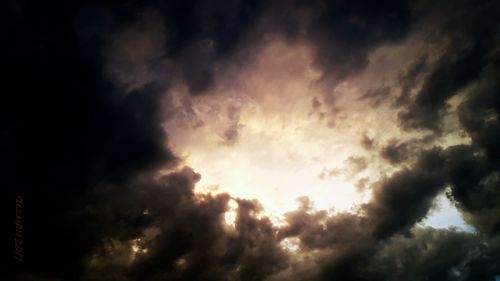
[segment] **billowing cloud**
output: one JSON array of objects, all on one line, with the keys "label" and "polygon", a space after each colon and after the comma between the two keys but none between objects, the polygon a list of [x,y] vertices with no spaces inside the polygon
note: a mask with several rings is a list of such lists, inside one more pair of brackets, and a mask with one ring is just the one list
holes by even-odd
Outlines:
[{"label": "billowing cloud", "polygon": [[[320,1],[151,1],[46,3],[30,1],[5,3],[6,19],[3,53],[5,97],[1,111],[6,203],[2,209],[16,224],[6,231],[10,260],[4,280],[270,280],[496,280],[500,274],[500,135],[499,61],[500,7],[496,1]],[[470,229],[433,228],[425,224],[444,193]]]}]

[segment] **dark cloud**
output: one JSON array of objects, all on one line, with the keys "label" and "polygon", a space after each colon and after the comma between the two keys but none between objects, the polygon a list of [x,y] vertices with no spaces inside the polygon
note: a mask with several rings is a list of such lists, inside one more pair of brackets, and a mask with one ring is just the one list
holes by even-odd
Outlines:
[{"label": "dark cloud", "polygon": [[[126,91],[140,89],[151,82],[156,81],[169,79],[172,74],[172,61],[165,59],[166,53],[165,47],[168,36],[166,28],[163,23],[161,15],[153,11],[145,11],[137,15],[137,19],[116,30],[105,35],[105,46],[103,50],[103,54],[106,70],[109,78],[113,80],[116,84],[123,86]],[[89,16],[84,13],[82,16]]]},{"label": "dark cloud", "polygon": [[325,117],[326,113],[322,111],[323,104],[322,103],[319,99],[318,97],[313,97],[311,101],[311,107],[312,109],[310,113],[309,112],[309,116],[316,114],[317,114],[318,117],[320,121],[321,120]]},{"label": "dark cloud", "polygon": [[366,150],[370,150],[374,147],[375,143],[375,141],[374,139],[369,137],[366,133],[364,133],[360,143],[362,147],[366,149]]},{"label": "dark cloud", "polygon": [[227,109],[227,118],[229,125],[224,131],[222,135],[223,143],[225,145],[229,145],[229,146],[233,145],[237,143],[240,137],[240,130],[243,126],[240,122],[240,108],[235,106],[229,106]]},{"label": "dark cloud", "polygon": [[[495,179],[488,178],[485,184],[484,176],[488,174],[488,167],[480,162],[486,160],[484,155],[467,146],[457,146],[446,150],[432,149],[424,152],[416,163],[375,184],[371,201],[362,206],[358,214],[342,213],[330,216],[324,211],[314,211],[309,200],[301,199],[301,207],[286,215],[287,226],[280,229],[279,237],[298,237],[302,249],[321,249],[322,253],[316,258],[319,268],[315,274],[317,280],[329,280],[336,277],[345,280],[399,280],[404,276],[411,280],[492,280],[497,273],[499,251],[498,236],[491,235],[497,224],[497,204],[492,186]],[[452,195],[461,210],[466,213],[470,213],[469,221],[484,233],[496,238],[491,239],[478,233],[462,232],[454,229],[442,230],[418,228],[414,224],[425,218],[432,206],[435,197],[446,185],[451,185]],[[459,195],[463,188],[472,193],[465,195]],[[466,204],[477,204],[482,206],[471,207],[467,210]],[[462,200],[473,200],[474,202],[459,202]],[[482,186],[472,188],[482,181]],[[491,196],[490,200],[480,196]]]},{"label": "dark cloud", "polygon": [[476,234],[462,232],[452,229],[426,229],[414,229],[410,236],[395,236],[379,248],[373,258],[368,264],[364,272],[368,276],[375,276],[382,280],[399,280],[403,279],[410,280],[494,280],[492,275],[483,275],[483,270],[488,270],[493,266],[498,266],[497,262],[488,257],[497,245],[489,246],[486,241]]},{"label": "dark cloud", "polygon": [[417,222],[426,216],[432,204],[433,199],[444,186],[445,180],[441,171],[444,160],[438,149],[435,149],[424,152],[418,161],[413,167],[401,170],[389,178],[382,180],[374,186],[371,201],[363,207],[368,217],[373,221],[374,227],[374,235],[377,237],[386,237],[398,232],[404,232],[408,230]]},{"label": "dark cloud", "polygon": [[335,277],[344,280],[399,280],[403,278],[411,280],[493,280],[498,266],[498,241],[482,237],[476,233],[464,232],[453,229],[414,228],[403,235],[396,235],[388,239],[376,239],[366,230],[371,228],[371,222],[365,217],[353,214],[342,213],[334,216],[329,216],[324,212],[312,210],[309,202],[304,199],[300,208],[287,214],[288,225],[280,231],[281,235],[288,237],[293,236],[298,238],[303,249],[311,248],[322,253],[317,256],[315,261],[319,268],[310,278],[314,280],[330,280]]},{"label": "dark cloud", "polygon": [[[410,103],[409,108],[401,113],[400,116],[403,126],[411,129],[426,128],[437,132],[441,130],[440,120],[446,112],[447,108],[446,101],[459,93],[459,91],[479,77],[483,69],[497,59],[495,55],[498,43],[498,34],[500,27],[497,20],[499,8],[497,1],[485,1],[478,4],[467,1],[451,2],[444,1],[437,3],[425,2],[425,8],[431,11],[426,19],[435,26],[429,36],[439,44],[444,45],[445,50],[439,53],[436,62],[428,66],[430,72],[424,79],[422,86],[416,94],[414,101]],[[415,76],[410,76],[404,81],[402,90],[404,95],[407,84],[414,85]],[[409,73],[422,68],[425,60],[416,63]],[[403,99],[407,98],[402,94]]]},{"label": "dark cloud", "polygon": [[[455,18],[459,13],[445,20],[446,24],[437,31],[447,36],[455,43],[463,47],[448,49],[436,63],[423,85],[408,113],[414,114],[419,118],[411,118],[412,122],[419,122],[421,127],[439,126],[446,100],[460,92],[464,97],[457,109],[460,124],[472,139],[472,145],[452,147],[445,152],[446,161],[444,172],[451,187],[451,199],[456,200],[456,204],[464,213],[464,219],[485,233],[496,236],[499,228],[498,209],[498,182],[497,178],[499,167],[498,132],[500,128],[498,122],[499,105],[498,92],[498,52],[497,47],[498,37],[491,35],[499,30],[499,26],[494,19],[499,10],[495,2],[485,2],[480,5],[470,7],[468,21],[460,25]],[[468,3],[460,3],[459,9],[467,7]],[[427,114],[417,112],[423,109]]]},{"label": "dark cloud", "polygon": [[342,280],[355,280],[359,267],[372,253],[375,243],[374,239],[366,229],[368,226],[368,221],[359,215],[347,213],[341,213],[334,216],[328,216],[327,211],[314,211],[310,202],[307,198],[300,199],[301,205],[297,210],[286,214],[285,218],[288,225],[279,230],[279,236],[283,238],[290,237],[295,237],[299,239],[300,247],[307,251],[320,251],[321,253],[315,260],[319,267],[314,274],[314,277],[309,276],[309,279],[323,280],[329,280],[332,278],[339,278]]},{"label": "dark cloud", "polygon": [[403,105],[409,102],[410,95],[412,90],[417,86],[417,83],[426,69],[428,56],[424,54],[412,62],[408,68],[405,72],[400,73],[399,78],[399,83],[401,88],[401,92],[399,96],[396,101],[396,105]]},{"label": "dark cloud", "polygon": [[236,143],[239,137],[238,126],[236,125],[231,125],[230,127],[225,130],[223,136],[224,142],[225,144],[232,145]]},{"label": "dark cloud", "polygon": [[381,87],[375,88],[367,90],[364,94],[359,97],[358,100],[364,101],[368,101],[369,104],[374,107],[377,107],[389,97],[390,93],[390,88],[387,86],[383,86]]},{"label": "dark cloud", "polygon": [[474,225],[489,234],[497,234],[500,229],[500,218],[498,214],[499,199],[498,192],[498,179],[500,155],[498,147],[499,132],[500,126],[498,119],[500,109],[498,95],[500,88],[496,77],[499,71],[497,63],[488,67],[471,91],[465,101],[460,105],[459,112],[460,121],[472,139],[473,145],[469,147],[458,147],[450,152],[450,171],[453,184],[452,195],[457,201],[459,207],[469,214],[465,217]]},{"label": "dark cloud", "polygon": [[499,123],[500,101],[498,94],[500,87],[497,77],[500,73],[500,66],[498,61],[491,64],[482,72],[482,76],[476,81],[476,84],[468,94],[465,101],[459,107],[459,119],[461,124],[472,139],[475,145],[485,150],[488,157],[491,161],[497,162],[500,157],[500,151],[497,144]]},{"label": "dark cloud", "polygon": [[313,4],[307,19],[307,27],[306,36],[310,36],[317,48],[317,54],[316,63],[324,69],[325,73],[324,79],[331,81],[331,85],[335,85],[339,81],[361,70],[367,65],[369,52],[382,43],[399,40],[406,34],[411,24],[411,12],[408,4],[400,1],[383,1],[377,3],[362,1],[338,2],[317,2]]},{"label": "dark cloud", "polygon": [[[102,24],[93,31],[106,37],[107,45],[105,57],[109,74],[130,88],[139,87],[151,81],[173,81],[185,85],[192,95],[206,94],[215,86],[217,69],[222,68],[230,58],[244,61],[247,52],[237,47],[248,40],[249,33],[256,25],[264,5],[259,1],[223,1],[185,1],[181,3],[177,1],[150,1],[140,2],[128,1],[119,6],[108,3],[83,5],[79,10],[81,17],[94,17],[97,10],[99,16],[105,17],[107,21],[99,22],[99,17],[91,23],[85,22],[86,26],[79,26],[78,32],[89,29],[89,25]],[[118,27],[114,21],[121,21]]]},{"label": "dark cloud", "polygon": [[223,62],[227,58],[235,54],[238,46],[244,41],[246,36],[255,26],[265,3],[261,1],[223,1],[185,1],[181,3],[177,1],[153,2],[149,4],[158,9],[164,14],[165,24],[168,29],[168,36],[167,53],[177,61],[182,71],[180,75],[192,94],[204,94],[213,87],[215,79],[214,74],[218,64]]},{"label": "dark cloud", "polygon": [[13,158],[5,159],[14,166],[15,172],[6,179],[10,199],[17,195],[23,196],[24,234],[24,262],[17,266],[21,269],[28,269],[39,275],[67,280],[79,280],[85,259],[100,242],[102,232],[101,225],[86,209],[93,199],[91,193],[99,183],[105,182],[118,184],[136,175],[175,165],[177,159],[165,146],[166,137],[161,127],[160,97],[166,85],[151,82],[140,91],[132,91],[126,95],[106,79],[101,61],[102,38],[96,33],[82,41],[77,32],[79,24],[73,20],[79,5],[69,3],[61,5],[26,2],[16,28],[5,47],[5,65],[9,70],[7,88],[13,91],[9,101],[9,113],[16,121],[11,129]]},{"label": "dark cloud", "polygon": [[466,220],[486,234],[494,235],[499,233],[500,229],[500,216],[498,216],[499,197],[498,194],[498,164],[490,162],[486,157],[482,151],[470,147],[460,146],[447,151],[448,156],[447,165],[449,175],[449,179],[452,186],[451,191],[451,198],[456,201],[457,206],[464,211]]},{"label": "dark cloud", "polygon": [[[286,257],[279,246],[273,227],[268,219],[257,219],[260,208],[256,202],[237,199],[238,207],[234,229],[223,224],[224,216],[230,197],[226,194],[215,196],[195,196],[193,190],[195,182],[199,180],[200,176],[187,167],[156,180],[141,177],[130,182],[125,186],[114,186],[102,187],[97,198],[101,200],[88,207],[90,211],[97,216],[108,229],[101,229],[102,241],[90,258],[84,277],[85,280],[166,280],[231,280],[235,278],[243,280],[260,280],[286,266]],[[117,194],[116,189],[120,190],[121,198],[111,198]],[[134,242],[137,248],[135,254],[131,246]]]},{"label": "dark cloud", "polygon": [[412,162],[417,160],[421,155],[422,151],[431,146],[436,137],[436,136],[432,134],[428,134],[423,136],[419,138],[414,138],[402,141],[395,139],[390,139],[380,150],[380,154],[381,158],[393,165],[400,164],[406,162]]},{"label": "dark cloud", "polygon": [[391,140],[387,145],[382,148],[380,153],[381,157],[387,161],[392,164],[395,164],[400,163],[406,160],[407,160],[409,151],[408,150],[408,145],[410,145],[406,142],[402,142],[400,143],[395,140]]}]

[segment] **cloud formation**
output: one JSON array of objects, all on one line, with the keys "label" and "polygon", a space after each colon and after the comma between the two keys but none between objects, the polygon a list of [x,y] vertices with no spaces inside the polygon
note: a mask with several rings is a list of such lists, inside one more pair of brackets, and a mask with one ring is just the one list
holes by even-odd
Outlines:
[{"label": "cloud formation", "polygon": [[[12,198],[23,197],[24,260],[20,263],[10,257],[10,271],[2,273],[5,280],[397,280],[495,280],[500,273],[500,106],[499,61],[500,7],[496,1],[416,1],[221,1],[74,2],[56,3],[27,1],[2,4],[7,12],[2,57],[6,70],[5,101],[2,105],[2,152],[6,203],[2,213],[11,214]],[[283,169],[302,176],[301,163],[313,166],[337,152],[346,153],[344,177],[358,183],[363,202],[348,210],[334,211],[318,208],[310,197],[299,197],[296,209],[286,211],[279,222],[267,213],[263,204],[273,198],[242,198],[228,192],[197,192],[204,175],[188,164],[190,158],[173,139],[200,144],[210,167],[241,153],[246,161],[267,164],[259,173],[280,169],[273,152],[289,162]],[[466,232],[452,228],[436,229],[420,225],[434,206],[436,196],[444,191],[474,231]],[[235,161],[221,174],[254,176],[253,171],[237,171]],[[11,249],[15,229],[8,229],[5,249]],[[287,142],[264,142],[283,133]],[[214,157],[216,149],[224,149],[224,157]],[[207,146],[212,137],[217,146]],[[235,222],[225,221],[231,213]],[[240,146],[250,145],[249,153]]]}]

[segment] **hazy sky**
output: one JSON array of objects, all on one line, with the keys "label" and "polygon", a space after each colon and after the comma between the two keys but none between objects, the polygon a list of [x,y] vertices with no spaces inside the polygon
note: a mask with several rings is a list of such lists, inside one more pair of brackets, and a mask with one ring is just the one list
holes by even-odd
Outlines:
[{"label": "hazy sky", "polygon": [[4,210],[15,223],[5,237],[12,270],[5,273],[5,280],[47,281],[224,280],[289,281],[310,280],[497,280],[500,275],[500,23],[499,1],[367,1],[363,0],[301,1],[178,1],[7,1],[2,59],[7,72],[2,132],[6,198]]}]

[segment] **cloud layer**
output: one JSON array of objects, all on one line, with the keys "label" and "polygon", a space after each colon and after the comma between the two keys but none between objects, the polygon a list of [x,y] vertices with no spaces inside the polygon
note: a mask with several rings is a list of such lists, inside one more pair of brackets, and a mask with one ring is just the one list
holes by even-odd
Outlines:
[{"label": "cloud layer", "polygon": [[[500,273],[500,100],[499,3],[495,1],[356,1],[130,1],[120,2],[70,1],[63,3],[9,1],[3,5],[7,12],[2,56],[6,72],[2,112],[2,147],[5,194],[4,214],[12,214],[15,197],[23,196],[24,258],[22,264],[11,258],[3,280],[470,280],[495,280]],[[276,158],[290,160],[283,170],[291,170],[297,165],[329,157],[332,151],[343,151],[338,158],[310,175],[319,182],[341,174],[364,199],[349,210],[330,211],[318,208],[310,197],[298,197],[295,210],[286,210],[279,224],[265,211],[270,198],[243,198],[229,192],[196,192],[205,175],[189,162],[203,158],[204,167],[223,167],[222,176],[236,174],[237,162],[227,165],[217,151],[245,151],[244,158],[265,160],[267,173],[279,169]],[[474,231],[466,232],[454,228],[436,229],[419,225],[435,206],[435,198],[444,191]],[[15,228],[5,232],[6,249],[11,249]],[[182,148],[200,149],[189,157]],[[227,213],[233,213],[234,222],[226,223]],[[339,140],[331,151],[328,139]],[[295,186],[281,186],[294,194]],[[260,154],[251,149],[268,147]]]}]

